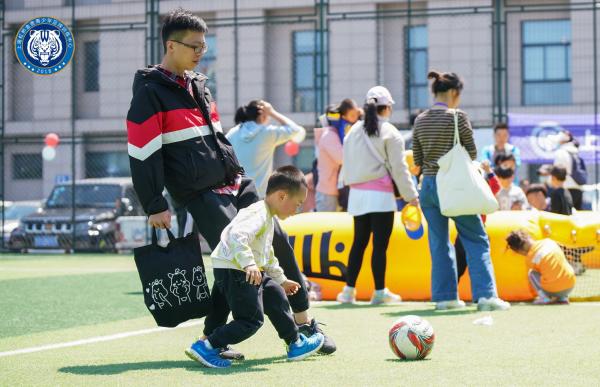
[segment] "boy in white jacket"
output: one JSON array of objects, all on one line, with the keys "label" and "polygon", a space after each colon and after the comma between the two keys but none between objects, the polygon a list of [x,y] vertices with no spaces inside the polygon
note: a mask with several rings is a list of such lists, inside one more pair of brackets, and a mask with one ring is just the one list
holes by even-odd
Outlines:
[{"label": "boy in white jacket", "polygon": [[236,344],[249,338],[262,326],[264,319],[263,313],[267,315],[278,333],[288,346],[287,360],[300,360],[318,351],[324,343],[324,336],[318,332],[308,338],[298,332],[286,295],[295,293],[301,285],[286,278],[274,254],[272,244],[274,229],[274,216],[284,219],[296,213],[297,209],[301,207],[307,195],[307,184],[301,171],[291,165],[276,170],[269,178],[265,200],[259,201],[240,211],[221,234],[221,240],[211,255],[215,278],[212,292],[213,304],[226,302],[231,310],[234,319],[225,325],[225,321],[215,321],[208,315],[205,321],[205,332],[209,333],[206,338],[197,341],[185,352],[189,357],[208,367],[217,368],[226,368],[231,366],[231,361],[220,357],[218,348],[223,348],[230,344]]}]

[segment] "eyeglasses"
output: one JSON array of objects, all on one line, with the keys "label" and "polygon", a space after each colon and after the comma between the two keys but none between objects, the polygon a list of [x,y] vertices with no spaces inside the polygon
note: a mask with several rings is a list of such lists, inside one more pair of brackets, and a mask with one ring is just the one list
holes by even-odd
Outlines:
[{"label": "eyeglasses", "polygon": [[172,41],[180,44],[186,47],[193,49],[195,54],[205,54],[208,50],[208,46],[205,42],[201,44],[203,45],[198,46],[192,45],[176,40],[172,40]]}]

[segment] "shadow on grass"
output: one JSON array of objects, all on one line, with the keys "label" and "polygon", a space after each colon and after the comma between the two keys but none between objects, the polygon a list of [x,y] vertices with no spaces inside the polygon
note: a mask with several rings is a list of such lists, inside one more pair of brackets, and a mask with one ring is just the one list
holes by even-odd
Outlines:
[{"label": "shadow on grass", "polygon": [[407,315],[428,316],[430,317],[435,316],[443,316],[460,315],[478,313],[477,309],[471,308],[465,308],[467,309],[451,310],[440,310],[438,311],[434,309],[420,309],[406,310],[402,309],[391,312],[384,312],[380,314],[388,317],[398,317]]},{"label": "shadow on grass", "polygon": [[178,369],[202,372],[208,374],[224,374],[269,371],[268,367],[261,367],[265,365],[283,363],[287,363],[284,356],[277,357],[273,357],[236,362],[228,369],[220,369],[208,368],[192,361],[182,360],[148,361],[144,362],[89,365],[72,366],[60,368],[58,372],[81,375],[114,375],[132,371]]},{"label": "shadow on grass", "polygon": [[415,360],[405,360],[397,358],[389,358],[385,360],[386,362],[399,363],[416,363],[429,361],[432,360],[428,358]]},{"label": "shadow on grass", "polygon": [[143,292],[141,291],[133,291],[131,292],[126,292],[123,294],[128,295],[143,295]]}]

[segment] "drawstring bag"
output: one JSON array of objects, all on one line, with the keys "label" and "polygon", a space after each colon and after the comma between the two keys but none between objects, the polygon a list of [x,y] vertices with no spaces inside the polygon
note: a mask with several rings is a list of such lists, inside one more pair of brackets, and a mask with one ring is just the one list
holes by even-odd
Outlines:
[{"label": "drawstring bag", "polygon": [[499,206],[495,197],[483,176],[473,162],[467,151],[460,143],[458,125],[458,114],[454,109],[454,145],[452,149],[438,160],[439,169],[436,178],[437,190],[441,212],[444,216],[451,217],[467,215],[489,214],[498,210]]},{"label": "drawstring bag", "polygon": [[145,304],[159,326],[166,327],[174,327],[187,320],[206,316],[211,308],[211,299],[201,252],[199,239],[197,233],[191,233],[181,238],[175,238],[171,231],[167,229],[169,244],[165,247],[159,245],[155,227],[152,231],[152,244],[133,249],[135,261],[142,285]]}]

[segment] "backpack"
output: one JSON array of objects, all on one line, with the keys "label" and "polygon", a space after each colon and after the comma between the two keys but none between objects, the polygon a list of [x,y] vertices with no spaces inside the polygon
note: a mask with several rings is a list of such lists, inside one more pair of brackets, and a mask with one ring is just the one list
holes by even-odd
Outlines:
[{"label": "backpack", "polygon": [[573,179],[578,185],[582,185],[587,184],[587,171],[585,163],[583,159],[576,154],[571,154],[572,162],[571,171],[571,175]]}]

